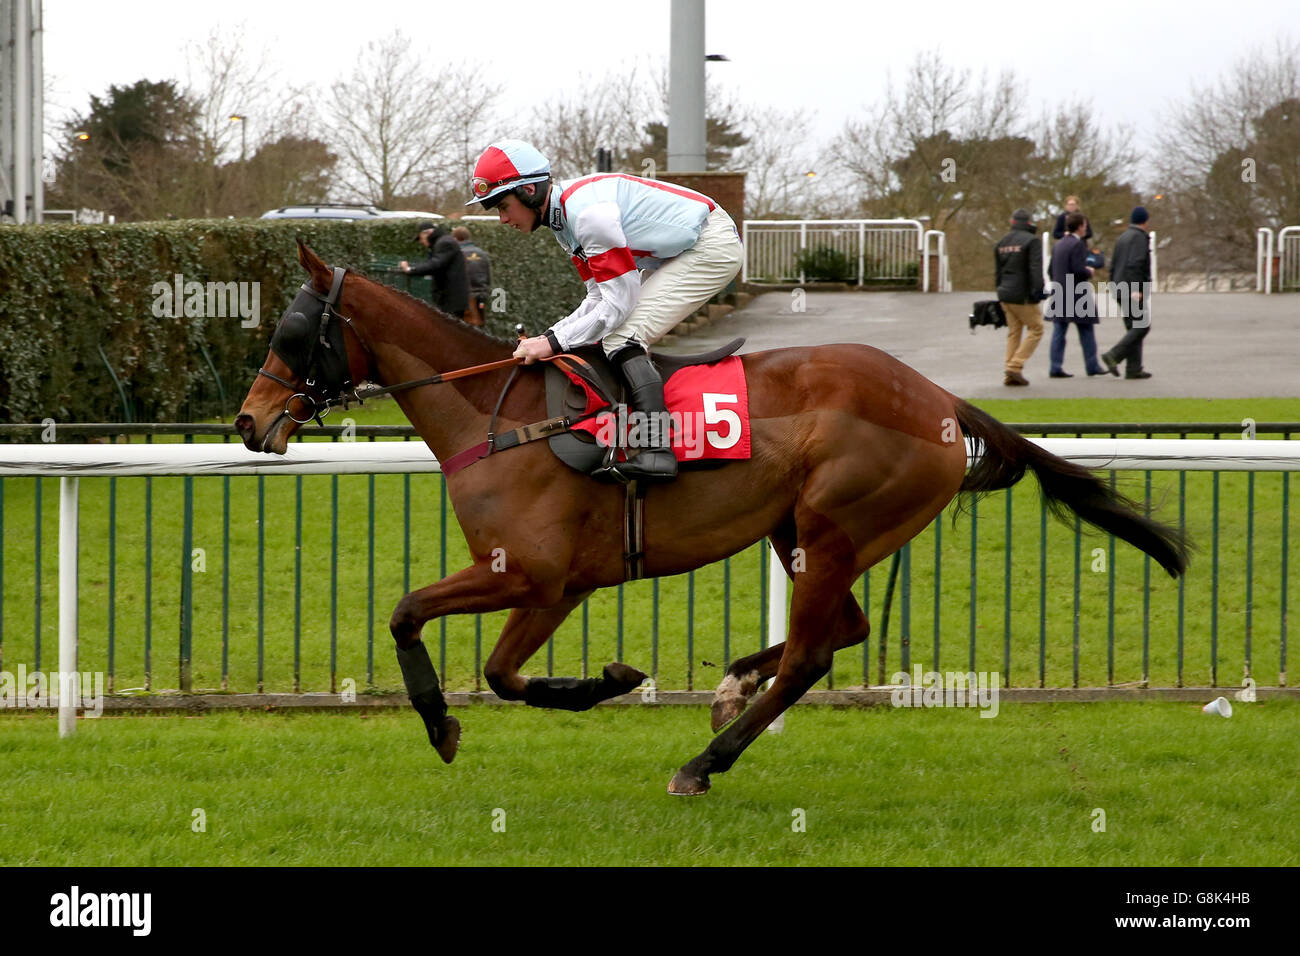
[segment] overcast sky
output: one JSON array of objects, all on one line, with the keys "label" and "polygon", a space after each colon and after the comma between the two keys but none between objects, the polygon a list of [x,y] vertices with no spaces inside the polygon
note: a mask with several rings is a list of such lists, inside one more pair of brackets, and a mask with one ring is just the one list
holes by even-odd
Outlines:
[{"label": "overcast sky", "polygon": [[[955,66],[994,74],[1009,66],[1031,82],[1031,106],[1077,98],[1091,99],[1104,119],[1130,124],[1144,149],[1165,105],[1217,76],[1244,54],[1271,48],[1277,36],[1300,39],[1300,0],[1095,0],[1066,4],[1050,1],[1009,6],[984,2],[825,2],[821,0],[707,0],[707,52],[726,54],[731,62],[708,65],[709,81],[724,84],[749,103],[816,112],[816,130],[826,139],[883,93],[888,75],[898,79],[918,52],[936,50]],[[283,77],[323,83],[349,68],[363,45],[400,27],[433,61],[468,60],[506,88],[506,104],[523,109],[531,99],[574,88],[579,71],[592,75],[621,70],[633,60],[649,64],[667,60],[670,0],[547,5],[533,0],[495,0],[489,2],[357,0],[221,0],[206,4],[179,4],[172,0],[45,0],[44,54],[55,110],[85,110],[90,94],[102,94],[110,84],[187,77],[185,44],[204,41],[212,30],[233,31],[242,23],[251,49],[263,46]]]}]

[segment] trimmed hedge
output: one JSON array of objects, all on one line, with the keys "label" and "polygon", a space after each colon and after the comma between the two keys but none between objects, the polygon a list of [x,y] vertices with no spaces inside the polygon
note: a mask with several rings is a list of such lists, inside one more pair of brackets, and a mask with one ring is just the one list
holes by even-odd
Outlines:
[{"label": "trimmed hedge", "polygon": [[[303,281],[294,239],[300,235],[329,264],[346,266],[404,289],[405,277],[382,274],[382,266],[423,259],[424,249],[412,241],[414,221],[361,222],[230,220],[0,227],[0,422],[126,420],[116,375],[136,421],[170,422],[234,414],[266,354],[273,328]],[[491,256],[494,297],[489,303],[488,329],[509,340],[518,321],[535,335],[574,308],[585,291],[562,249],[547,235],[524,235],[495,223],[468,223],[474,240]],[[158,317],[156,283],[172,286],[178,273],[188,282],[258,282],[260,325],[243,329],[240,317],[184,316],[183,303]],[[412,282],[411,291],[428,301],[428,280]]]}]

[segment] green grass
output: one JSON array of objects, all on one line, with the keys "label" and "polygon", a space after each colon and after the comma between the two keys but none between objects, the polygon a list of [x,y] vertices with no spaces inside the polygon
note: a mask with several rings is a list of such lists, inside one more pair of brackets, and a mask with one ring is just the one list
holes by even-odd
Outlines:
[{"label": "green grass", "polygon": [[[446,525],[446,557],[442,558],[442,484],[438,475],[196,479],[194,546],[204,550],[204,570],[194,574],[194,688],[221,689],[225,653],[230,690],[293,690],[328,690],[344,678],[383,688],[401,687],[386,624],[400,596],[468,563],[464,542],[452,518]],[[976,608],[971,623],[971,521],[967,515],[928,529],[909,546],[908,591],[895,594],[885,678],[903,663],[899,641],[905,617],[910,663],[933,666],[935,536],[940,535],[939,666],[1001,671],[1017,686],[1040,682],[1055,687],[1074,683],[1074,536],[1070,528],[1048,520],[1046,592],[1038,592],[1040,500],[1032,480],[1013,491],[1010,527],[1001,493],[979,503],[975,549]],[[109,597],[113,598],[113,688],[176,688],[179,605],[182,479],[81,480],[81,668],[109,671]],[[580,674],[597,673],[604,662],[619,658],[656,674],[661,687],[713,687],[720,663],[763,646],[765,556],[757,546],[696,574],[625,586],[621,638],[617,590],[600,591],[588,604],[586,627],[578,610],[528,668],[531,673]],[[1249,605],[1252,670],[1258,681],[1273,684],[1282,666],[1282,474],[1256,476],[1252,527],[1248,507],[1250,478],[1226,472],[1219,477],[1220,523],[1215,578],[1214,479],[1209,473],[1186,476],[1186,527],[1200,548],[1182,591],[1182,679],[1184,684],[1236,684],[1244,673]],[[1114,623],[1114,680],[1173,685],[1179,681],[1179,586],[1152,567],[1150,607],[1143,607],[1147,561],[1127,545],[1116,545],[1113,565],[1103,536],[1080,538],[1079,684],[1104,685],[1112,674],[1106,653]],[[1300,419],[1300,401],[1279,399],[1020,400],[982,402],[991,412],[1008,421],[1259,421]],[[36,665],[36,479],[0,481],[3,573],[0,624],[4,669]],[[504,621],[505,613],[431,623],[424,635],[447,686],[458,690],[481,686],[481,667]],[[57,644],[57,482],[43,479],[40,510],[40,665],[51,669]],[[875,682],[887,563],[872,570],[864,593],[875,632],[870,646],[841,652],[827,687],[862,683],[864,659]],[[1164,521],[1178,523],[1179,476],[1155,473],[1150,495]],[[338,623],[331,628],[331,498],[336,482],[339,496]],[[379,401],[345,413],[361,424],[402,424],[396,405]],[[295,614],[295,504],[299,486],[303,502],[302,594]],[[229,613],[222,615],[224,492],[230,500]],[[264,495],[265,550],[259,639],[257,551],[259,487]],[[116,494],[115,561],[109,564],[109,493]],[[1129,475],[1120,485],[1139,501],[1147,495],[1141,475]],[[1007,543],[1011,544],[1010,628],[1004,615]],[[373,586],[367,526],[374,486]],[[146,538],[152,538],[151,592],[146,602]],[[1286,585],[1293,606],[1298,562],[1291,560]],[[1110,567],[1114,568],[1116,614],[1110,615]],[[410,494],[409,546],[402,512]],[[1047,605],[1046,625],[1039,631],[1039,600]],[[1107,567],[1094,572],[1100,547]]]},{"label": "green grass", "polygon": [[1257,422],[1300,422],[1300,398],[1207,399],[1191,398],[1073,399],[980,399],[973,403],[1004,421],[1017,423],[1038,422],[1121,422],[1129,423],[1186,422],[1238,422],[1251,417]]},{"label": "green grass", "polygon": [[[974,710],[795,709],[782,736],[764,734],[704,798],[673,798],[664,793],[670,775],[710,740],[704,708],[604,708],[582,715],[517,708],[465,708],[462,752],[450,768],[437,761],[414,714],[233,714],[81,720],[74,737],[60,741],[50,714],[0,716],[0,754],[8,794],[0,821],[0,865],[617,865],[1300,865],[1292,824],[1300,815],[1300,782],[1292,747],[1300,703],[1239,704],[1231,720],[1203,715],[1193,703],[1003,704],[996,719],[980,719]],[[191,830],[196,807],[206,813],[206,833]],[[792,830],[796,810],[805,811],[806,833]],[[493,832],[494,810],[504,810],[505,832]],[[1096,809],[1105,811],[1105,832],[1093,832]]]}]

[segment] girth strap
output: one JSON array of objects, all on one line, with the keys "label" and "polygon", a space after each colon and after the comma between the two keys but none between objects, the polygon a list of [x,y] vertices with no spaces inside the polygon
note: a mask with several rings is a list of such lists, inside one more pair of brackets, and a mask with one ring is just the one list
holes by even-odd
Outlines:
[{"label": "girth strap", "polygon": [[625,577],[627,581],[637,580],[644,577],[644,507],[645,489],[635,480],[625,484],[624,535],[624,559]]}]

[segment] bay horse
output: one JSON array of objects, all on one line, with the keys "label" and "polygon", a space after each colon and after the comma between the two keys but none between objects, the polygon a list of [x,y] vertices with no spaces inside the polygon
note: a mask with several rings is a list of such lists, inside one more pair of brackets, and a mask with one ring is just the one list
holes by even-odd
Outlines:
[{"label": "bay horse", "polygon": [[[711,716],[717,737],[671,778],[670,794],[702,794],[774,720],[829,671],[834,652],[864,642],[870,626],[850,587],[865,571],[915,537],[958,495],[977,495],[1012,486],[1032,469],[1048,505],[1061,518],[1067,510],[1149,554],[1174,577],[1185,571],[1189,547],[1179,532],[1154,521],[1088,470],[1050,454],[882,351],[862,344],[777,349],[741,355],[748,387],[753,456],[713,470],[684,471],[671,483],[649,487],[644,501],[644,576],[676,575],[722,559],[768,537],[793,580],[787,641],[731,663],[715,695]],[[607,665],[598,679],[525,677],[520,671],[574,608],[595,590],[626,581],[623,533],[624,489],[597,482],[565,465],[540,440],[489,456],[445,477],[447,492],[474,560],[467,568],[402,597],[389,622],[408,692],[440,757],[450,764],[459,742],[459,722],[450,715],[420,634],[425,623],[442,615],[512,610],[485,667],[486,681],[499,697],[542,707],[582,710],[638,687],[646,675],[620,661]],[[541,367],[516,370],[512,345],[477,330],[385,285],[325,263],[299,240],[298,258],[310,277],[276,328],[271,350],[234,423],[250,450],[284,454],[290,436],[326,401],[363,380],[387,387],[491,362],[501,366],[483,374],[393,392],[399,407],[442,463],[487,438],[495,407],[497,434],[546,417]],[[978,457],[968,472],[966,437],[973,440]],[[771,688],[748,707],[759,685],[773,677]],[[307,363],[305,351],[333,353]]]}]

